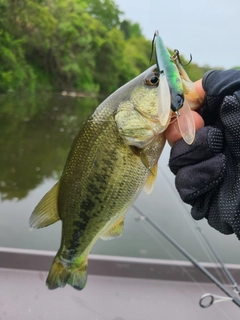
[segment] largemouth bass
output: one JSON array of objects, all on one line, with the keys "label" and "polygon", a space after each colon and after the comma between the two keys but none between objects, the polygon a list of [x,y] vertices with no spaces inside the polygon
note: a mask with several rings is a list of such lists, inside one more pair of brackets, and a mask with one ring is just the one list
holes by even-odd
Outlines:
[{"label": "largemouth bass", "polygon": [[30,227],[39,228],[45,227],[59,220],[62,220],[62,236],[60,248],[54,260],[46,282],[49,289],[54,289],[58,287],[63,287],[68,284],[79,290],[83,289],[87,280],[87,273],[88,255],[95,242],[100,238],[109,239],[121,235],[124,222],[124,216],[144,187],[147,193],[151,192],[157,173],[157,166],[159,158],[165,143],[164,131],[169,123],[171,114],[163,127],[160,123],[158,116],[158,87],[159,77],[157,65],[151,67],[108,97],[95,111],[86,122],[75,138],[69,154],[60,180],[43,198],[34,210],[30,219]]}]

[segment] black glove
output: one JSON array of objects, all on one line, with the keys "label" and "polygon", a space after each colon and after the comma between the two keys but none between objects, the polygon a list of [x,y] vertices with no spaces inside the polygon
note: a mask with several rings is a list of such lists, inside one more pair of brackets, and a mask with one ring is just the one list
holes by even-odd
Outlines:
[{"label": "black glove", "polygon": [[175,183],[182,200],[192,206],[191,213],[194,219],[198,220],[205,217],[210,225],[214,228],[225,234],[230,234],[235,233],[240,241],[240,70],[228,70],[226,71],[212,71],[207,73],[203,79],[203,87],[206,93],[202,116],[205,122],[206,127],[199,129],[196,133],[196,138],[194,142],[191,146],[187,145],[182,139],[175,143],[171,151],[169,165],[171,170],[176,176]]}]

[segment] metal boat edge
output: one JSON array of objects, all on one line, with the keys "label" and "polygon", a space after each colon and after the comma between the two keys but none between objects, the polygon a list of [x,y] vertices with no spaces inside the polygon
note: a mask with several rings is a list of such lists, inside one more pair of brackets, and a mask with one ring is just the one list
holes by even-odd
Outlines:
[{"label": "metal boat edge", "polygon": [[[88,273],[94,275],[117,277],[124,277],[159,280],[177,281],[194,282],[192,281],[203,282],[209,282],[209,279],[188,261],[167,260],[127,257],[99,255],[91,254],[89,257],[89,262]],[[50,267],[55,254],[55,252],[49,251],[22,249],[8,248],[0,247],[0,268],[40,271],[48,271]],[[205,267],[218,279],[221,272],[221,268],[218,264],[212,263],[200,263]],[[225,264],[238,283],[240,282],[240,265],[230,264]]]}]

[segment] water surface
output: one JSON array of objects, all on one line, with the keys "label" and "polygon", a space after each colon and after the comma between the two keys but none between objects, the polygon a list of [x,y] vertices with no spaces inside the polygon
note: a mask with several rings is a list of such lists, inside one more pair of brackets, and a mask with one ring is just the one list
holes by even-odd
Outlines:
[{"label": "water surface", "polygon": [[[57,251],[60,242],[61,222],[40,230],[30,230],[28,221],[32,211],[43,195],[55,184],[61,173],[73,139],[82,124],[98,105],[100,101],[95,98],[65,97],[56,94],[52,95],[41,94],[37,96],[0,96],[0,202],[0,247],[6,247]],[[180,201],[174,187],[174,178],[167,166],[170,148],[166,146],[159,162],[159,171],[157,181],[153,192],[148,197],[143,191],[135,205],[156,222],[196,258],[201,261],[214,261],[212,257],[208,256],[189,213],[190,209]],[[137,221],[138,215],[132,207],[126,217],[123,237],[109,241],[98,240],[91,253],[101,254],[166,259],[177,259],[184,260],[184,257],[144,221]],[[228,263],[240,263],[240,243],[234,235],[226,236],[219,233],[210,227],[204,220],[197,224],[202,228],[224,261]]]}]

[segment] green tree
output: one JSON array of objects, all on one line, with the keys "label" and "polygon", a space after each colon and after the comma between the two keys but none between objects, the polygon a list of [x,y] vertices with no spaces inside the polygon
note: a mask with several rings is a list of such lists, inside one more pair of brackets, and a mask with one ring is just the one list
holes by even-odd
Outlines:
[{"label": "green tree", "polygon": [[[32,91],[35,89],[35,79],[33,71],[31,67],[27,65],[22,47],[22,44],[25,42],[24,39],[13,39],[10,34],[6,31],[0,29],[0,92],[5,92],[17,90],[20,86],[25,86],[29,88],[31,87]],[[28,80],[31,79],[31,86]]]},{"label": "green tree", "polygon": [[[151,43],[143,35],[139,24],[126,19],[121,21],[122,13],[113,0],[0,0],[0,92],[29,90],[33,91],[60,90],[75,90],[87,92],[98,92],[108,94],[145,70],[149,65],[149,58],[151,50]],[[199,77],[206,68],[200,68],[196,65],[191,64],[187,69],[192,79]]]},{"label": "green tree", "polygon": [[29,89],[34,92],[36,81],[36,76],[32,67],[28,60],[27,53],[34,44],[39,44],[43,45],[53,27],[54,21],[49,12],[48,7],[43,6],[36,1],[28,0],[21,0],[17,2],[13,0],[1,0],[0,7],[2,9],[0,23],[0,91],[5,92],[10,90]]},{"label": "green tree", "polygon": [[81,1],[63,0],[56,0],[51,2],[50,11],[54,18],[57,22],[54,31],[51,36],[50,44],[44,58],[41,62],[43,67],[51,76],[55,86],[62,90],[65,89],[74,89],[90,90],[94,90],[94,82],[89,71],[94,66],[94,55],[91,49],[92,37],[92,32],[96,26],[95,20],[86,12],[86,3]]},{"label": "green tree", "polygon": [[121,84],[121,78],[122,66],[124,62],[124,49],[125,45],[124,42],[123,35],[118,29],[114,28],[107,32],[106,33],[106,38],[98,48],[96,52],[96,66],[94,72],[95,78],[98,83],[100,87],[100,92],[107,94],[112,92],[118,88]]},{"label": "green tree", "polygon": [[91,0],[87,1],[88,6],[87,10],[91,16],[97,19],[98,20],[109,30],[115,27],[119,27],[120,23],[120,16],[123,12],[120,11],[118,7],[114,2],[113,0]]},{"label": "green tree", "polygon": [[120,25],[120,30],[123,32],[125,40],[127,40],[131,38],[131,37],[135,37],[138,38],[142,36],[142,31],[140,25],[137,23],[133,23],[129,20],[123,20]]},{"label": "green tree", "polygon": [[132,79],[141,73],[153,64],[155,62],[150,62],[151,46],[151,42],[142,36],[138,37],[130,37],[130,39],[126,40],[125,43],[123,57],[124,61],[122,65],[121,76],[121,85]]}]

